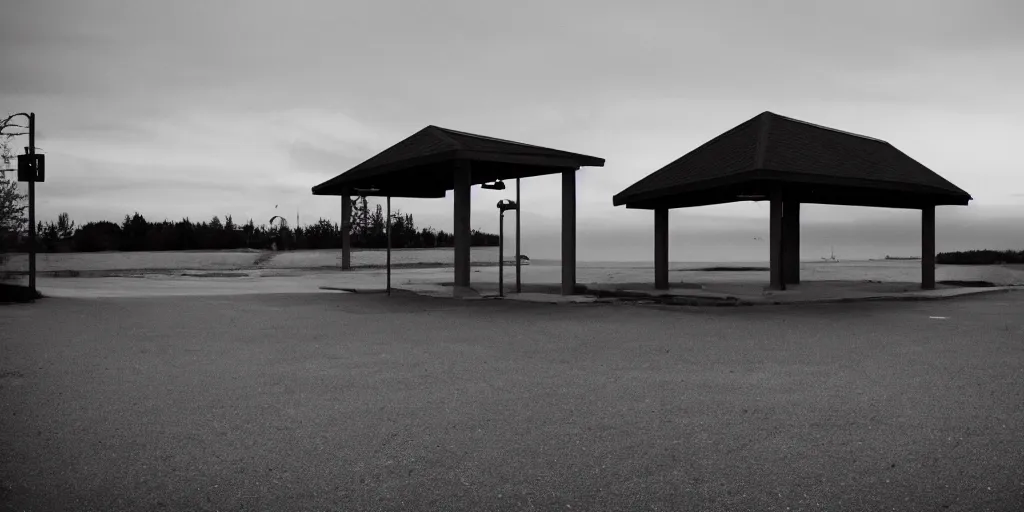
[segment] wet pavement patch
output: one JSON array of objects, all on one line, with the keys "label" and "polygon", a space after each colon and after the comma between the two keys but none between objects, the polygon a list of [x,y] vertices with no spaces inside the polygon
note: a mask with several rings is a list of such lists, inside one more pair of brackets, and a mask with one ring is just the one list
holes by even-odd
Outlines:
[{"label": "wet pavement patch", "polygon": [[0,284],[0,303],[19,302],[33,302],[34,300],[42,297],[42,295],[37,292],[33,293],[28,287],[19,285],[5,284]]},{"label": "wet pavement patch", "polygon": [[683,271],[690,270],[688,271],[709,272],[729,272],[740,271],[744,272],[765,271],[770,271],[770,267],[756,267],[742,266],[738,267],[718,266],[708,267],[692,269],[678,269]]},{"label": "wet pavement patch", "polygon": [[996,287],[997,285],[993,283],[986,281],[974,281],[947,280],[943,281],[938,281],[938,284],[953,286],[966,287]]},{"label": "wet pavement patch", "polygon": [[192,273],[185,272],[180,274],[180,276],[185,277],[221,277],[219,278],[228,277],[248,277],[248,274],[244,273],[232,272],[214,272]]}]

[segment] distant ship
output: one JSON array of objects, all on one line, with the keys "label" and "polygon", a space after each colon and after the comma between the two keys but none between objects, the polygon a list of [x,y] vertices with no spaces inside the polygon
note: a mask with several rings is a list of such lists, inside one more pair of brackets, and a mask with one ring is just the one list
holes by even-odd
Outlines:
[{"label": "distant ship", "polygon": [[839,260],[835,258],[834,249],[834,245],[831,250],[831,256],[828,258],[822,257],[821,259],[825,262],[839,262]]},{"label": "distant ship", "polygon": [[[519,257],[521,266],[525,266],[530,264],[530,259],[525,255],[520,255]],[[504,264],[509,265],[515,265],[515,260],[514,258],[510,260],[504,261]]]},{"label": "distant ship", "polygon": [[919,260],[922,258],[918,257],[906,257],[892,256],[886,255],[884,260]]}]

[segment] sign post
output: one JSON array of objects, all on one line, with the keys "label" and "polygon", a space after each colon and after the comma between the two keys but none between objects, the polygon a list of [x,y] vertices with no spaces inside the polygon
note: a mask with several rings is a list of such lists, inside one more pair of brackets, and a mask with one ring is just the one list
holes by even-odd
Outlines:
[{"label": "sign post", "polygon": [[[36,291],[36,235],[35,212],[35,183],[37,176],[33,176],[32,181],[29,181],[29,217],[30,238],[29,273],[29,288],[34,297]],[[35,165],[35,113],[29,113],[29,148],[28,155]]]},{"label": "sign post", "polygon": [[35,203],[35,183],[45,181],[45,160],[44,155],[36,155],[35,150],[35,113],[24,114],[29,120],[29,144],[26,148],[26,155],[18,155],[18,181],[28,182],[29,216],[29,287],[32,293],[36,294],[36,240]]}]

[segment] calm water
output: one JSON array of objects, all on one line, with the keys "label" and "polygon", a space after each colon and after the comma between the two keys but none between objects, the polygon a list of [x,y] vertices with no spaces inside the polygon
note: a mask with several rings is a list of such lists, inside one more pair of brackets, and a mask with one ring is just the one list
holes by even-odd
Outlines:
[{"label": "calm water", "polygon": [[[271,268],[310,268],[340,266],[341,250],[332,249],[278,252],[267,258],[269,254],[255,251],[184,251],[149,252],[53,253],[37,254],[37,268],[41,271],[74,270],[179,269],[224,268],[238,268],[258,265]],[[454,252],[447,248],[433,249],[394,249],[390,258],[394,265],[434,265],[446,266],[454,264]],[[837,263],[810,261],[804,262],[803,267],[840,268],[919,268],[920,261],[841,261]],[[671,270],[689,270],[716,266],[739,267],[768,267],[768,262],[763,260],[746,262],[676,261],[670,263]],[[653,261],[588,261],[581,255],[576,264],[580,268],[635,269],[653,269]],[[353,250],[351,263],[355,266],[377,266],[386,264],[387,256],[385,250]],[[498,250],[494,247],[474,247],[471,251],[471,260],[475,263],[498,263]],[[14,271],[27,271],[28,259],[26,254],[8,254],[8,261],[0,269]],[[529,264],[540,266],[559,266],[559,259],[533,259]],[[505,251],[505,261],[513,261],[515,251]]]},{"label": "calm water", "polygon": [[[37,269],[42,272],[67,270],[86,271],[177,269],[184,270],[211,270],[257,268],[298,269],[337,269],[340,265],[341,250],[312,250],[274,253],[235,251],[74,253],[37,255]],[[801,277],[806,280],[873,280],[889,282],[918,282],[921,276],[920,260],[847,261],[825,262],[819,260],[801,262]],[[677,272],[680,279],[701,281],[768,280],[768,270],[717,272],[700,272],[695,270],[708,267],[768,267],[767,261],[733,262],[725,263],[712,261],[696,262],[675,261],[670,264],[670,270]],[[601,281],[635,276],[639,279],[653,279],[653,261],[593,261],[579,260],[577,264],[579,277]],[[1024,270],[998,266],[973,267],[939,265],[935,273],[938,280],[982,280],[1002,284],[1024,284]],[[392,251],[392,263],[396,265],[453,266],[454,254],[451,249],[401,249]],[[382,266],[386,263],[386,252],[382,250],[357,250],[351,255],[354,268]],[[492,247],[472,248],[471,258],[474,263],[497,263],[498,250]],[[27,254],[11,254],[9,260],[0,270],[20,274],[27,272]],[[561,265],[557,259],[535,259],[529,265],[538,272]],[[515,252],[506,252],[505,261],[511,261]]]}]

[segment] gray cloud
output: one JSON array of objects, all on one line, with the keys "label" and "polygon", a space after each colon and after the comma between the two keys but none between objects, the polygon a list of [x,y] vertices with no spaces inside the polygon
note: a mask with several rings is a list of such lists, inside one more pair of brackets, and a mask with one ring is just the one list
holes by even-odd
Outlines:
[{"label": "gray cloud", "polygon": [[[156,216],[260,215],[277,203],[318,216],[337,218],[337,199],[311,197],[309,187],[359,162],[429,123],[606,157],[607,168],[583,170],[579,177],[580,246],[599,248],[607,237],[648,236],[650,213],[611,208],[611,196],[629,184],[763,109],[884,138],[974,194],[978,203],[948,221],[973,223],[975,234],[1024,215],[1015,147],[1024,135],[1024,121],[1012,113],[1024,110],[1024,4],[1014,1],[953,0],[825,3],[812,0],[635,3],[595,2],[353,1],[272,1],[34,0],[6,6],[0,24],[0,108],[38,112],[41,145],[51,152],[50,183],[41,188],[41,214],[54,216],[63,209],[89,218],[118,217],[133,209]],[[675,213],[695,233],[728,239],[764,213],[760,205],[740,204]],[[524,200],[535,222],[556,233],[559,210],[557,177],[524,181]],[[826,209],[807,223],[875,232],[882,214]],[[451,227],[450,200],[395,202],[434,227]],[[482,228],[491,222],[492,196],[482,195],[472,214]],[[958,239],[990,243],[1004,235],[964,236]],[[977,207],[1005,203],[1002,214]],[[898,244],[900,237],[879,236],[880,243]]]}]

